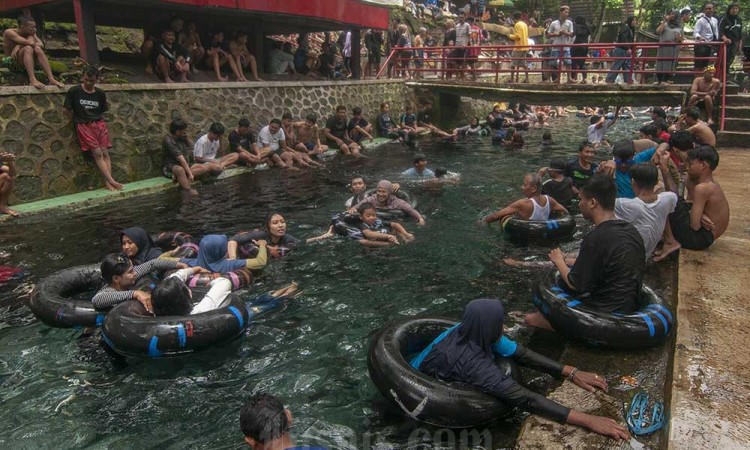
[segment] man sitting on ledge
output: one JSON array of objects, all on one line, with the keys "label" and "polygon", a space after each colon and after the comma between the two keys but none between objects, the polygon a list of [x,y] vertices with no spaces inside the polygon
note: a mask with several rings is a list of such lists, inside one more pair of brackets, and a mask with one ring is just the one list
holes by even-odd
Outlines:
[{"label": "man sitting on ledge", "polygon": [[13,217],[17,217],[18,213],[8,207],[8,200],[13,188],[16,173],[15,162],[15,156],[13,153],[0,151],[0,214],[7,214]]},{"label": "man sitting on ledge", "polygon": [[[687,192],[687,200],[679,199],[675,211],[669,215],[669,226],[665,228],[666,235],[661,253],[653,259],[657,262],[682,247],[692,250],[703,250],[711,246],[713,242],[725,232],[728,226],[730,212],[728,202],[720,185],[714,181],[712,175],[719,162],[719,156],[716,150],[710,146],[702,146],[688,150],[686,162],[687,179],[685,185]],[[671,179],[667,178],[663,181],[668,190],[677,191]]]},{"label": "man sitting on ledge", "polygon": [[[571,292],[589,307],[603,312],[628,314],[637,310],[645,264],[645,251],[643,239],[635,227],[626,221],[617,219],[614,212],[617,193],[617,188],[613,177],[602,174],[597,174],[591,178],[587,184],[581,188],[579,207],[584,218],[593,222],[596,227],[582,240],[579,254],[573,266],[569,268],[559,247],[554,249],[549,253],[549,259],[553,262],[560,273],[561,281],[559,286]],[[553,330],[546,318],[540,312],[525,315],[525,323],[529,326]]]},{"label": "man sitting on ledge", "polygon": [[11,58],[12,69],[20,71],[25,70],[28,76],[30,85],[41,90],[46,86],[38,80],[35,75],[35,60],[43,70],[48,79],[49,83],[60,88],[65,85],[54,78],[49,62],[44,52],[44,45],[36,34],[36,23],[32,18],[23,15],[18,18],[18,28],[7,28],[3,34],[3,43],[4,55]]}]

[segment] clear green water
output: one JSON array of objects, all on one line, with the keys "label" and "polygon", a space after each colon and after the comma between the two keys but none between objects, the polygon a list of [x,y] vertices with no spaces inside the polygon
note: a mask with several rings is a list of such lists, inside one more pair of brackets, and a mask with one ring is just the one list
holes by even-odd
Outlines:
[{"label": "clear green water", "polygon": [[[304,295],[255,322],[244,339],[230,347],[184,359],[115,361],[102,350],[98,336],[81,336],[81,331],[50,328],[38,322],[23,304],[35,282],[58,269],[99,261],[105,253],[118,250],[119,230],[136,224],[150,231],[181,230],[199,236],[207,232],[227,233],[259,226],[267,210],[281,210],[291,223],[290,234],[303,238],[320,233],[348,196],[345,185],[352,174],[363,174],[372,187],[379,178],[398,179],[398,173],[410,166],[411,152],[398,145],[382,147],[364,161],[333,159],[325,169],[296,173],[268,171],[202,186],[199,199],[185,199],[175,191],[120,202],[67,216],[57,215],[7,222],[0,227],[0,264],[25,266],[28,274],[22,281],[0,285],[0,448],[238,448],[243,444],[237,416],[244,399],[256,391],[269,391],[282,398],[295,415],[293,434],[299,443],[325,445],[331,448],[418,448],[431,443],[435,430],[412,423],[385,404],[367,376],[366,355],[371,335],[384,324],[405,317],[426,313],[458,318],[468,300],[487,296],[503,298],[509,309],[529,310],[533,273],[504,267],[502,257],[546,254],[545,248],[518,248],[500,239],[498,228],[475,227],[478,217],[519,197],[522,174],[546,164],[553,155],[575,156],[575,142],[585,135],[587,120],[573,117],[556,121],[552,132],[560,147],[540,150],[541,130],[530,131],[525,150],[507,150],[489,145],[489,138],[452,143],[423,141],[420,148],[432,163],[461,174],[461,183],[440,188],[409,187],[429,225],[423,228],[407,225],[417,236],[413,244],[373,252],[343,238],[304,247],[284,260],[272,262],[250,292],[270,291],[294,279],[304,288]],[[521,416],[490,426],[493,448],[513,444]],[[610,138],[631,136],[639,121],[626,121],[611,130]],[[574,250],[581,233],[562,247]]]}]

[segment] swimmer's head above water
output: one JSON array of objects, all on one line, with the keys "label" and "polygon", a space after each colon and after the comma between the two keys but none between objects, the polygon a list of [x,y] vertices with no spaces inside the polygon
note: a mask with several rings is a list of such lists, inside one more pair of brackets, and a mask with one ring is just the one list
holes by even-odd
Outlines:
[{"label": "swimmer's head above water", "polygon": [[100,266],[101,276],[105,283],[116,290],[125,290],[132,286],[136,281],[132,263],[129,257],[123,253],[112,253],[106,255]]}]

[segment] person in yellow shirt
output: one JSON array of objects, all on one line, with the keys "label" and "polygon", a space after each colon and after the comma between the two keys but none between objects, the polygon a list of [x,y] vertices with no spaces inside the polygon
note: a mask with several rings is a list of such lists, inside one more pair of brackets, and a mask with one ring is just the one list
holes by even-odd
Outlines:
[{"label": "person in yellow shirt", "polygon": [[514,41],[514,47],[512,52],[511,73],[511,82],[519,82],[520,78],[520,68],[523,68],[525,75],[524,83],[529,83],[529,77],[528,68],[526,64],[526,56],[529,49],[528,30],[528,26],[522,19],[522,14],[519,10],[512,15],[515,22],[512,34],[508,37]]}]

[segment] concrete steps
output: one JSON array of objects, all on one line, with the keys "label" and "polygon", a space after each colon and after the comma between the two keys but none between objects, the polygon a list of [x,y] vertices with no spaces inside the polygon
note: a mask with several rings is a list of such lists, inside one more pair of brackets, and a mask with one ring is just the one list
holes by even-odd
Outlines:
[{"label": "concrete steps", "polygon": [[[735,116],[730,116],[728,113],[725,119],[724,130],[727,131],[750,132],[750,118],[739,118]],[[747,142],[746,145],[750,146],[750,142]],[[750,110],[750,108],[747,109]]]},{"label": "concrete steps", "polygon": [[750,94],[735,94],[731,95],[727,95],[726,100],[726,105],[735,107],[742,106],[750,107]]},{"label": "concrete steps", "polygon": [[726,118],[741,118],[750,119],[750,107],[746,106],[727,106],[725,110]]},{"label": "concrete steps", "polygon": [[750,150],[750,131],[740,132],[742,131],[720,131],[717,137],[717,147],[722,148],[734,147],[734,148],[746,150]]}]

